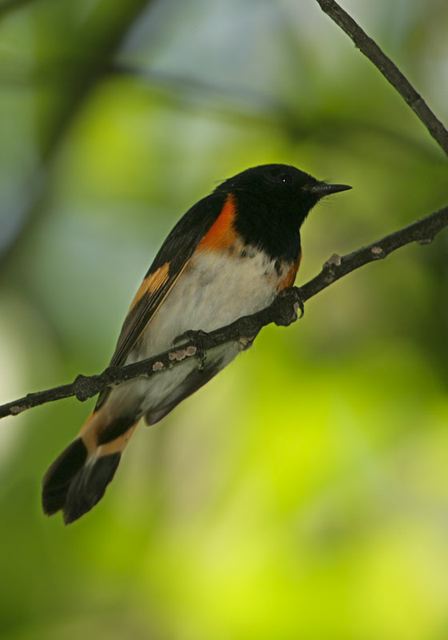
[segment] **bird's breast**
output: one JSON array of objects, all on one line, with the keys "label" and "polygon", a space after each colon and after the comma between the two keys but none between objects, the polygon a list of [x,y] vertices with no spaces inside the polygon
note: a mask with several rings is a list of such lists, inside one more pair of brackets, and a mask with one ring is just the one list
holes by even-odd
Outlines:
[{"label": "bird's breast", "polygon": [[209,332],[229,324],[242,316],[251,314],[262,309],[271,303],[279,291],[293,281],[297,269],[294,265],[276,260],[272,260],[267,254],[249,246],[234,246],[225,251],[196,251],[188,265],[144,332],[141,348],[145,351],[139,357],[148,357],[171,347],[174,339],[189,330],[201,330]]}]

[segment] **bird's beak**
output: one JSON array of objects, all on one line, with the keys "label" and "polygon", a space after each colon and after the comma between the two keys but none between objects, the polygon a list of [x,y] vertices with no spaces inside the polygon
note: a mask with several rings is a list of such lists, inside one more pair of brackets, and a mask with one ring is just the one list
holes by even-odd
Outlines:
[{"label": "bird's beak", "polygon": [[322,197],[336,193],[352,189],[352,187],[348,185],[340,184],[331,184],[323,182],[319,182],[306,188],[307,191],[320,197]]}]

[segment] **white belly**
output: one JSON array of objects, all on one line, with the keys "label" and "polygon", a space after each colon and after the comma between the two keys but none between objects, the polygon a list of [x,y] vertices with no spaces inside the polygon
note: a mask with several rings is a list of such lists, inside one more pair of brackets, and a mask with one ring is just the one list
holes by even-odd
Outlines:
[{"label": "white belly", "polygon": [[[258,253],[251,257],[232,257],[225,253],[210,252],[194,257],[145,330],[137,348],[129,354],[126,363],[135,362],[158,354],[170,348],[176,338],[189,330],[201,330],[209,332],[229,324],[242,316],[253,313],[269,305],[276,296],[279,277],[274,262],[264,255]],[[142,398],[141,415],[162,404],[165,397],[169,398],[193,370],[199,365],[192,359],[170,371],[160,373],[148,380],[140,379],[119,387],[113,395],[120,402],[130,402],[136,394]],[[225,366],[239,353],[238,345],[234,343],[225,345],[208,353],[207,360],[221,360],[220,369]]]},{"label": "white belly", "polygon": [[244,315],[256,312],[269,304],[275,297],[278,278],[272,261],[262,255],[251,258],[234,258],[215,252],[201,254],[199,258],[194,258],[146,329],[139,358],[152,356],[171,347],[174,339],[188,330],[202,330],[208,332],[226,325]]}]

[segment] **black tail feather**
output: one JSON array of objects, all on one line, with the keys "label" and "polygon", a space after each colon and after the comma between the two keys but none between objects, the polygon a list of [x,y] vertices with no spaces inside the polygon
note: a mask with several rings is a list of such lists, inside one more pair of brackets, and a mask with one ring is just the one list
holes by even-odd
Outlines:
[{"label": "black tail feather", "polygon": [[81,438],[77,438],[64,450],[52,464],[47,471],[43,480],[42,499],[42,505],[45,514],[52,515],[64,507],[68,490],[73,479],[83,467],[87,457],[87,450]]},{"label": "black tail feather", "polygon": [[81,438],[76,438],[60,455],[50,467],[44,477],[42,495],[42,503],[44,512],[48,515],[52,515],[62,509],[65,523],[70,523],[77,519],[92,508],[103,496],[107,486],[112,479],[118,466],[121,457],[120,452],[87,460],[87,449]]},{"label": "black tail feather", "polygon": [[65,504],[63,508],[64,522],[68,524],[74,521],[91,509],[103,496],[108,485],[112,480],[120,461],[121,456],[120,452],[96,458],[83,467],[79,473],[73,479],[67,493]]}]

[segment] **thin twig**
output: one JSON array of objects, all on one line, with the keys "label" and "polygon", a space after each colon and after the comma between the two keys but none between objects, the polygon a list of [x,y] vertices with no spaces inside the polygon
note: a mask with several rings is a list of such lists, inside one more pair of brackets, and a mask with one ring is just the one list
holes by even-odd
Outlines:
[{"label": "thin twig", "polygon": [[324,265],[320,273],[300,288],[290,288],[280,294],[270,306],[252,315],[241,318],[229,325],[206,334],[200,332],[192,333],[193,337],[170,350],[148,359],[119,368],[110,367],[99,375],[87,376],[80,375],[72,383],[30,394],[17,400],[0,406],[0,418],[18,414],[33,407],[64,398],[73,397],[83,401],[96,395],[105,388],[117,385],[137,377],[144,377],[148,378],[170,369],[191,358],[196,358],[200,368],[210,349],[230,342],[237,342],[242,351],[250,346],[261,329],[271,323],[286,326],[297,320],[297,310],[304,302],[346,275],[366,264],[384,258],[394,251],[413,242],[430,243],[437,234],[448,226],[448,206],[447,206],[369,245],[344,256],[333,255]]},{"label": "thin twig", "polygon": [[398,91],[445,153],[448,155],[448,131],[444,125],[437,117],[422,97],[391,59],[387,56],[377,44],[335,0],[316,0],[321,8],[351,39],[359,50],[372,62],[391,85]]}]

